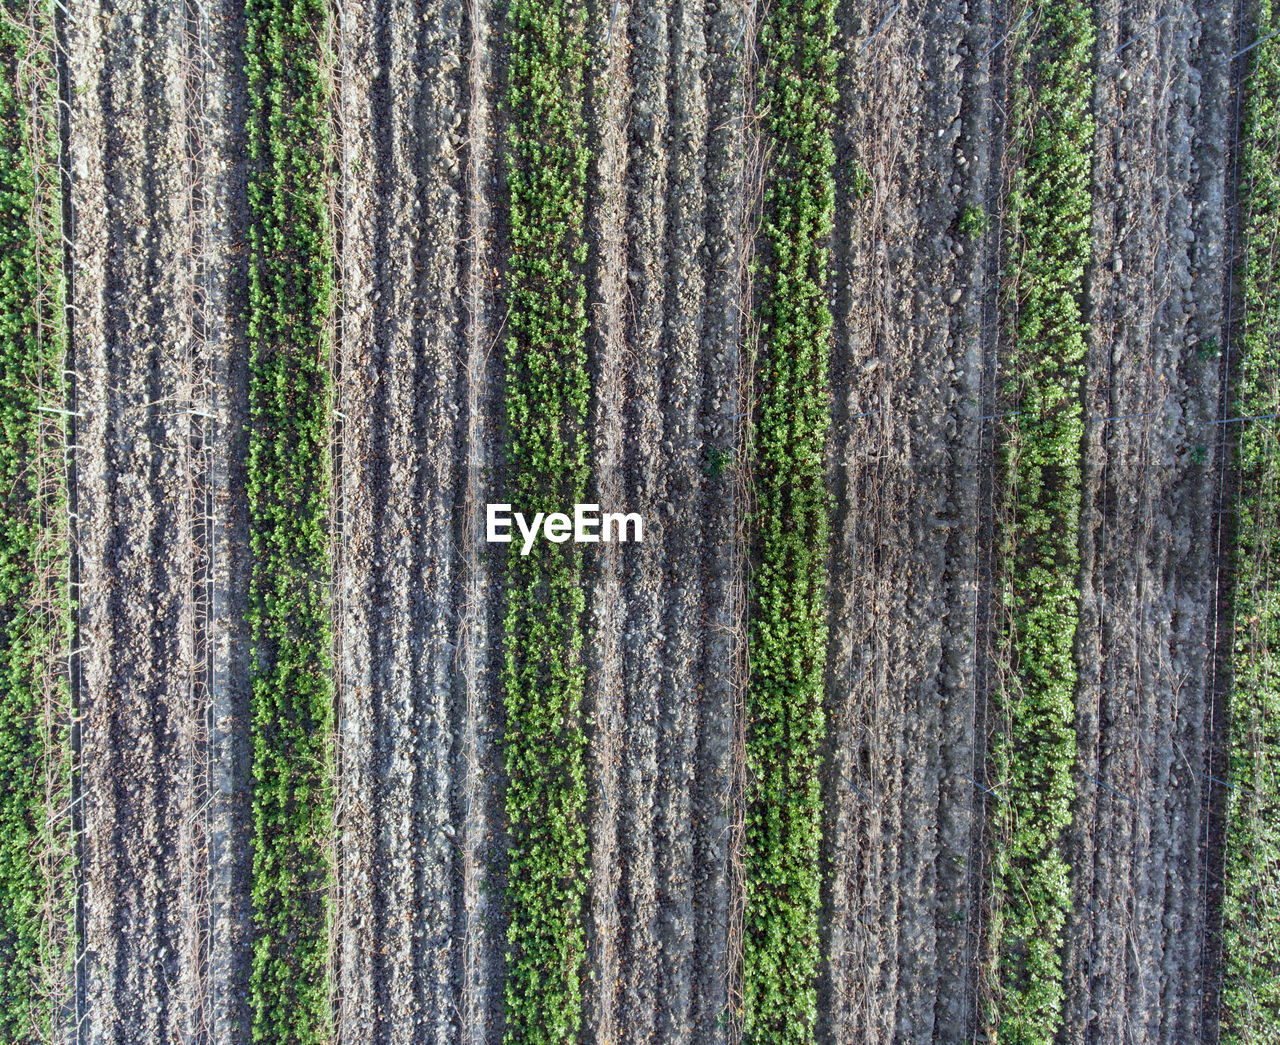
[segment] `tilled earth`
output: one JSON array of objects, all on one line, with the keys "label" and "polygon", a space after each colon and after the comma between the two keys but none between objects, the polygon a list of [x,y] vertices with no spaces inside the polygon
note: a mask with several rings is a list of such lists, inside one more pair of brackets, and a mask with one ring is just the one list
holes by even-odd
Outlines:
[{"label": "tilled earth", "polygon": [[[248,374],[243,319],[247,229],[242,7],[230,1],[67,0],[66,33],[71,167],[82,865],[78,913],[84,936],[75,1019],[89,1042],[248,1042],[249,823],[244,452]],[[338,1039],[350,1043],[501,1042],[505,937],[501,656],[503,556],[484,543],[484,506],[503,491],[504,5],[488,0],[344,0],[331,19],[335,242],[333,602],[339,724],[333,992]],[[993,452],[1005,340],[999,301],[1007,103],[1006,34],[1025,29],[1024,5],[991,0],[841,4],[829,481],[833,497],[820,1035],[825,1043],[982,1041],[987,695],[999,669],[992,600]],[[766,158],[754,118],[756,5],[746,0],[617,0],[590,8],[588,265],[593,499],[644,514],[645,543],[602,546],[586,555],[591,868],[585,1037],[601,1043],[730,1042],[740,919],[741,711],[748,520],[752,241]],[[1068,844],[1076,909],[1066,938],[1066,1041],[1187,1043],[1212,1034],[1212,963],[1205,958],[1213,857],[1207,760],[1214,737],[1221,387],[1229,312],[1238,12],[1229,0],[1106,0],[1097,7],[1093,244],[1085,301],[1089,341],[1076,812]],[[967,208],[991,216],[984,235],[960,233]]]}]

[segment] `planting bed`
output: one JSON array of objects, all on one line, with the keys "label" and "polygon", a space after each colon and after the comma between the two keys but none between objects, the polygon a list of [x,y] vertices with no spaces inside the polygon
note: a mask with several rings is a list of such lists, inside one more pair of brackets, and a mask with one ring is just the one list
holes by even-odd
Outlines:
[{"label": "planting bed", "polygon": [[52,1032],[55,1016],[70,998],[74,935],[66,898],[73,883],[69,810],[73,798],[70,755],[72,713],[66,667],[70,621],[65,460],[67,425],[63,363],[65,348],[61,250],[59,246],[59,145],[52,12],[38,4],[12,3],[0,8],[0,61],[6,77],[0,85],[0,348],[0,381],[7,390],[0,413],[0,691],[5,695],[0,708],[0,1037],[10,1041]]},{"label": "planting bed", "polygon": [[[1280,975],[1265,949],[1275,930],[1274,621],[1270,625],[1274,355],[1274,55],[1266,2],[949,0],[557,0],[26,1],[5,3],[0,42],[3,502],[0,511],[4,715],[0,717],[0,1041],[652,1044],[1269,1041]],[[531,514],[587,503],[644,517],[643,542],[488,544],[486,504]]]},{"label": "planting bed", "polygon": [[1280,1032],[1280,991],[1277,937],[1280,932],[1280,806],[1274,762],[1280,749],[1280,704],[1276,676],[1276,649],[1280,641],[1277,605],[1271,589],[1276,570],[1278,492],[1277,403],[1280,399],[1275,337],[1280,315],[1280,286],[1277,282],[1276,233],[1280,215],[1280,128],[1277,124],[1280,85],[1275,10],[1266,2],[1259,7],[1242,130],[1240,202],[1242,210],[1243,259],[1240,381],[1232,411],[1245,418],[1238,441],[1240,495],[1238,575],[1233,624],[1235,668],[1228,713],[1227,764],[1229,769],[1222,911],[1222,1041],[1242,1043],[1265,1042]]}]

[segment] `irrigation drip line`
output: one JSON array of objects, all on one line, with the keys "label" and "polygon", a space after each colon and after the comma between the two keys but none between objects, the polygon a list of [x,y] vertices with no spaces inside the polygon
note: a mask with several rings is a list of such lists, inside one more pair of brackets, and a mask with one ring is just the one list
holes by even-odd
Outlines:
[{"label": "irrigation drip line", "polygon": [[612,7],[606,42],[606,50],[611,47],[612,34],[620,2],[620,0],[614,0]]},{"label": "irrigation drip line", "polygon": [[1258,40],[1232,55],[1229,60],[1233,60],[1242,56],[1267,41],[1280,34],[1280,30],[1276,30]]},{"label": "irrigation drip line", "polygon": [[1033,8],[1029,8],[1020,20],[997,41],[993,44],[978,58],[979,63],[992,53],[1026,22],[1032,13]]},{"label": "irrigation drip line", "polygon": [[1092,424],[1107,423],[1117,421],[1146,418],[1150,417],[1157,416],[1158,411],[1150,411],[1152,412],[1139,413],[1124,415],[1116,415],[1108,417],[1097,417],[1085,419],[1087,424]]},{"label": "irrigation drip line", "polygon": [[1233,784],[1200,770],[1193,770],[1199,775],[1230,790],[1235,791],[1265,800],[1269,797],[1265,794]]},{"label": "irrigation drip line", "polygon": [[1116,796],[1130,803],[1135,808],[1137,804],[1135,799],[1118,791],[1098,778],[1090,774],[1085,774],[1086,777]]},{"label": "irrigation drip line", "polygon": [[901,0],[890,10],[863,43],[856,54],[860,54],[864,51],[886,26],[890,20],[901,6]]},{"label": "irrigation drip line", "polygon": [[998,798],[1000,797],[997,792],[987,787],[981,783],[974,777],[969,776],[965,778],[970,780],[973,784],[986,794]]},{"label": "irrigation drip line", "polygon": [[733,45],[730,50],[730,53],[736,53],[744,39],[747,27],[753,19],[755,10],[755,3],[753,2],[744,14],[743,20],[737,37]]},{"label": "irrigation drip line", "polygon": [[848,776],[841,774],[841,779],[868,803],[874,805],[875,801],[859,788]]},{"label": "irrigation drip line", "polygon": [[1261,414],[1222,419],[1205,423],[1216,425],[1262,419],[1273,419],[1280,417],[1280,413],[1267,413]]},{"label": "irrigation drip line", "polygon": [[1170,17],[1167,13],[1153,23],[1137,33],[1109,54],[1105,60],[1109,60],[1115,57],[1122,51],[1165,21]]}]

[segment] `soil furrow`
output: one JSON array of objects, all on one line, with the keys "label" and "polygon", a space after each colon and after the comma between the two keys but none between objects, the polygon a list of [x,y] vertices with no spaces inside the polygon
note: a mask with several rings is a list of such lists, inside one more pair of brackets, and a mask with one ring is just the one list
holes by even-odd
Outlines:
[{"label": "soil furrow", "polygon": [[363,484],[368,470],[351,466],[373,452],[373,432],[351,420],[368,416],[376,390],[376,376],[367,356],[375,340],[372,259],[368,248],[373,239],[377,194],[370,176],[370,101],[376,68],[371,10],[343,5],[336,18],[337,136],[340,213],[338,220],[338,329],[334,347],[339,377],[333,393],[342,438],[337,481],[342,505],[340,552],[336,560],[335,589],[340,599],[335,635],[340,651],[337,694],[339,802],[335,810],[339,833],[335,919],[338,923],[336,1024],[339,1041],[348,1043],[374,1040],[373,949],[367,946],[374,929],[374,861],[381,809],[372,799],[376,784],[368,747],[375,728],[372,649],[366,639],[349,639],[347,635],[368,636],[376,624],[369,616],[368,599],[347,581],[349,562],[373,563],[373,508]]},{"label": "soil furrow", "polygon": [[202,177],[198,266],[200,321],[208,384],[192,394],[202,423],[203,444],[209,470],[205,538],[209,549],[208,618],[204,663],[208,690],[207,726],[211,768],[208,820],[209,848],[208,1035],[212,1041],[242,1041],[248,1034],[249,943],[251,935],[249,892],[250,854],[243,841],[251,831],[247,606],[249,547],[244,467],[248,373],[241,303],[248,289],[243,245],[248,224],[243,113],[246,89],[241,63],[244,41],[243,9],[231,0],[191,6],[197,30],[192,44],[203,87],[200,134],[192,154]]},{"label": "soil furrow", "polygon": [[665,251],[667,293],[662,348],[665,357],[661,501],[649,504],[651,524],[661,528],[666,552],[661,586],[663,662],[657,735],[659,772],[654,829],[661,956],[656,987],[661,1004],[656,1027],[658,1041],[688,1042],[692,1033],[694,916],[693,911],[694,840],[692,820],[701,652],[701,615],[705,604],[702,556],[704,518],[699,510],[703,451],[699,415],[703,395],[701,357],[706,285],[702,261],[705,239],[706,94],[703,79],[706,55],[702,3],[677,2],[670,13],[670,52],[667,241]]},{"label": "soil furrow", "polygon": [[889,1040],[894,1032],[895,956],[876,935],[875,919],[885,913],[894,925],[898,881],[895,814],[897,761],[878,744],[893,745],[902,727],[893,702],[885,702],[888,636],[871,628],[871,619],[897,603],[892,571],[903,554],[896,526],[891,530],[891,505],[902,494],[892,458],[893,418],[880,400],[892,387],[886,348],[894,318],[886,309],[886,280],[892,280],[890,246],[902,233],[898,179],[913,164],[907,119],[918,82],[902,60],[892,60],[912,31],[906,13],[895,9],[861,11],[845,4],[837,11],[847,54],[840,68],[841,118],[837,120],[836,163],[850,173],[837,179],[833,272],[837,284],[832,368],[835,492],[830,588],[832,600],[829,657],[828,738],[832,748],[831,779],[825,789],[829,828],[825,841],[832,874],[825,901],[828,924],[820,1033],[825,1041]]},{"label": "soil furrow", "polygon": [[983,378],[982,275],[991,241],[956,231],[965,205],[985,206],[992,161],[985,139],[991,11],[937,3],[914,13],[888,5],[872,11],[841,9],[847,53],[840,77],[843,134],[837,139],[836,346],[832,371],[836,413],[832,465],[836,502],[828,692],[831,767],[826,789],[832,878],[825,902],[830,913],[824,1035],[828,1040],[952,1040],[968,1021],[964,964],[972,820],[979,812],[972,775],[975,719],[975,577],[981,386]]},{"label": "soil furrow", "polygon": [[719,1043],[729,1041],[729,995],[734,949],[730,936],[730,823],[734,773],[734,718],[745,642],[743,624],[745,606],[740,572],[746,555],[741,524],[745,509],[742,493],[741,416],[747,376],[743,340],[750,305],[745,296],[745,105],[746,49],[738,42],[748,13],[743,3],[724,3],[709,10],[705,31],[706,79],[705,239],[700,260],[706,287],[701,323],[702,395],[698,455],[690,464],[699,470],[700,491],[691,489],[690,500],[700,504],[703,583],[701,603],[695,608],[700,659],[693,728],[696,732],[692,865],[689,869],[694,908],[690,1031],[695,1042]]},{"label": "soil furrow", "polygon": [[188,75],[180,85],[178,108],[185,136],[182,175],[186,180],[188,220],[177,230],[182,257],[188,258],[186,299],[176,302],[189,318],[190,334],[184,379],[188,398],[187,440],[178,469],[188,477],[189,546],[184,599],[190,606],[189,658],[192,666],[186,692],[187,721],[177,736],[177,765],[173,768],[181,794],[180,820],[177,826],[178,888],[176,915],[178,941],[176,999],[173,1021],[182,1040],[194,1042],[210,1041],[212,984],[208,977],[211,916],[209,841],[212,771],[209,741],[211,640],[212,636],[213,494],[209,434],[214,367],[206,341],[205,222],[207,218],[207,187],[197,159],[202,156],[205,136],[204,57],[201,51],[202,26],[197,13],[183,4],[179,10],[181,62]]},{"label": "soil furrow", "polygon": [[595,644],[590,679],[595,705],[593,764],[596,817],[592,963],[600,980],[588,1008],[593,1029],[607,1040],[653,1041],[721,1040],[726,1031],[729,900],[727,875],[733,674],[741,593],[734,583],[737,384],[741,381],[742,50],[738,45],[743,12],[737,4],[710,11],[693,3],[603,10],[597,32],[613,63],[595,84],[594,110],[600,153],[593,194],[594,271],[595,483],[602,505],[641,512],[647,527],[643,546],[600,547],[593,580]]},{"label": "soil furrow", "polygon": [[1228,57],[1233,15],[1230,4],[1175,4],[1157,14],[1142,6],[1106,5],[1099,12],[1094,262],[1087,305],[1092,331],[1087,387],[1084,595],[1080,640],[1079,789],[1071,856],[1077,909],[1067,938],[1067,1040],[1188,1041],[1198,1037],[1203,896],[1202,768],[1210,714],[1206,627],[1213,611],[1212,540],[1212,464],[1220,432],[1213,422],[1219,402],[1217,347],[1222,326],[1226,171],[1231,130]]},{"label": "soil furrow", "polygon": [[459,836],[460,901],[455,908],[456,937],[460,942],[460,1043],[470,1045],[500,1041],[503,1033],[504,927],[501,899],[501,860],[506,848],[502,811],[502,779],[493,695],[498,691],[489,637],[499,630],[494,596],[496,589],[484,534],[485,505],[491,498],[493,451],[491,437],[498,383],[496,346],[502,336],[494,305],[491,186],[496,182],[495,165],[499,150],[498,123],[486,90],[496,73],[490,38],[495,15],[487,3],[471,0],[467,8],[466,39],[467,107],[465,157],[466,186],[465,365],[459,374],[458,400],[465,405],[460,452],[462,456],[460,601],[455,686],[461,733],[456,762],[455,823]]},{"label": "soil furrow", "polygon": [[1021,40],[1024,12],[1000,1],[979,8],[971,32],[969,61],[989,76],[987,89],[975,103],[970,133],[975,144],[968,199],[987,213],[986,248],[972,252],[970,278],[975,291],[970,318],[982,341],[968,363],[977,373],[973,383],[975,413],[970,420],[977,471],[967,489],[958,492],[966,499],[964,517],[974,519],[971,567],[973,634],[973,729],[968,768],[957,760],[953,770],[972,791],[968,852],[964,860],[964,939],[959,958],[963,963],[963,1017],[968,1026],[951,1025],[956,1037],[974,1037],[983,1019],[988,993],[983,964],[990,938],[986,930],[992,901],[993,856],[990,846],[990,812],[998,796],[991,791],[988,755],[994,718],[993,687],[999,684],[1002,667],[994,653],[1001,601],[994,589],[998,566],[996,532],[998,420],[1000,393],[999,357],[1009,348],[1003,267],[1010,253],[1004,211],[1013,165],[1007,151],[1011,129],[1007,124],[1012,57]]},{"label": "soil furrow", "polygon": [[458,942],[453,934],[459,882],[452,794],[460,713],[455,712],[453,679],[458,633],[458,537],[463,518],[454,505],[467,479],[457,391],[467,354],[460,284],[464,222],[462,156],[465,81],[463,25],[453,4],[420,5],[390,0],[354,13],[347,42],[370,77],[357,85],[363,107],[343,114],[345,160],[363,167],[374,191],[360,225],[343,236],[344,300],[370,302],[370,325],[344,327],[342,394],[346,424],[343,459],[346,524],[343,582],[349,601],[341,630],[352,699],[369,702],[369,714],[343,732],[343,759],[361,791],[346,790],[353,818],[371,810],[373,822],[359,846],[366,863],[345,928],[359,937],[347,943],[342,974],[359,984],[345,1002],[344,1031],[363,1040],[394,1043],[455,1040]]},{"label": "soil furrow", "polygon": [[[1078,795],[1073,815],[1071,859],[1075,897],[1065,964],[1066,992],[1064,1024],[1070,1041],[1106,1040],[1117,1031],[1115,1025],[1092,1024],[1104,1015],[1096,1007],[1095,992],[1105,997],[1104,977],[1114,977],[1124,952],[1120,919],[1100,916],[1112,909],[1110,889],[1130,879],[1116,875],[1113,855],[1128,845],[1122,834],[1131,831],[1132,821],[1126,815],[1130,800],[1120,800],[1114,781],[1101,789],[1096,782],[1112,780],[1107,770],[1118,729],[1101,729],[1113,712],[1103,703],[1111,672],[1101,656],[1103,648],[1120,653],[1114,621],[1124,619],[1113,585],[1118,578],[1106,574],[1104,564],[1114,563],[1110,540],[1113,528],[1123,535],[1133,523],[1114,512],[1114,496],[1107,496],[1112,476],[1114,447],[1104,456],[1102,448],[1111,423],[1096,418],[1121,417],[1128,411],[1114,400],[1112,372],[1117,353],[1113,353],[1109,337],[1099,337],[1100,320],[1114,321],[1114,302],[1104,312],[1097,303],[1098,285],[1108,283],[1107,267],[1113,266],[1114,232],[1102,194],[1115,176],[1119,135],[1114,113],[1115,83],[1100,67],[1095,91],[1096,149],[1094,164],[1094,255],[1087,312],[1091,327],[1090,349],[1086,367],[1086,431],[1084,513],[1082,524],[1082,607],[1077,636],[1080,677],[1077,701]],[[1097,54],[1113,53],[1125,37],[1115,4],[1098,6]],[[1112,1022],[1117,1015],[1108,1010],[1105,1018]]]},{"label": "soil furrow", "polygon": [[975,966],[980,925],[970,924],[977,911],[973,887],[982,853],[976,847],[986,809],[979,786],[986,739],[977,733],[985,694],[978,683],[988,674],[977,662],[986,654],[986,636],[978,631],[979,566],[985,520],[980,492],[994,465],[990,455],[992,425],[983,392],[995,376],[987,371],[999,319],[988,310],[994,288],[986,280],[1000,249],[1001,226],[990,201],[999,199],[1004,133],[992,116],[1004,100],[993,93],[1001,82],[996,66],[1004,52],[992,49],[1008,21],[1005,3],[985,0],[968,6],[969,22],[952,30],[953,53],[963,56],[961,130],[954,147],[959,224],[967,215],[976,222],[973,231],[957,230],[954,240],[956,282],[965,289],[952,318],[954,400],[946,424],[953,450],[947,505],[939,520],[946,539],[946,616],[951,625],[943,643],[939,683],[942,702],[939,726],[938,840],[935,861],[937,964],[934,1010],[934,1041],[963,1041],[977,1016]]},{"label": "soil furrow", "polygon": [[137,2],[103,9],[87,3],[73,7],[68,31],[74,108],[71,117],[76,326],[80,411],[77,488],[81,537],[82,747],[85,841],[87,988],[86,1036],[93,1041],[161,1041],[207,1034],[206,934],[207,856],[203,809],[207,791],[207,662],[195,642],[208,640],[208,627],[195,625],[208,594],[195,568],[210,553],[204,528],[209,475],[204,452],[192,456],[192,406],[208,403],[196,380],[207,372],[206,335],[198,338],[196,271],[190,257],[200,239],[196,181],[204,181],[204,152],[190,153],[203,85],[194,26],[179,8]]},{"label": "soil furrow", "polygon": [[[1186,339],[1194,345],[1194,364],[1181,363],[1186,384],[1185,429],[1193,465],[1204,449],[1204,475],[1196,465],[1172,495],[1176,504],[1218,504],[1218,462],[1225,431],[1211,422],[1223,416],[1224,395],[1218,358],[1211,348],[1228,344],[1231,257],[1227,246],[1235,192],[1231,167],[1236,121],[1232,59],[1239,38],[1236,3],[1203,0],[1195,5],[1198,23],[1188,84],[1192,146],[1186,258],[1183,263],[1193,287]],[[1214,862],[1204,847],[1215,844],[1205,832],[1205,796],[1214,785],[1203,773],[1214,775],[1215,697],[1218,682],[1213,657],[1215,603],[1219,597],[1217,532],[1220,521],[1183,508],[1183,518],[1191,521],[1195,551],[1187,571],[1180,545],[1167,556],[1163,570],[1179,606],[1172,616],[1174,636],[1169,676],[1179,680],[1192,664],[1197,676],[1190,693],[1200,706],[1173,738],[1168,813],[1172,837],[1179,842],[1194,829],[1200,845],[1194,877],[1184,875],[1182,867],[1165,865],[1170,890],[1165,909],[1177,912],[1172,919],[1162,919],[1162,929],[1172,944],[1166,951],[1162,980],[1168,1004],[1161,1006],[1160,1042],[1204,1039],[1215,1015],[1204,1007],[1204,977],[1213,975],[1203,952],[1210,885],[1205,872]],[[1182,610],[1188,601],[1204,611],[1201,616]]]},{"label": "soil furrow", "polygon": [[[631,44],[630,148],[627,193],[628,290],[631,308],[628,319],[624,461],[626,465],[625,496],[629,507],[659,524],[652,512],[661,501],[663,424],[661,415],[666,291],[664,253],[667,238],[668,168],[665,143],[670,124],[669,76],[670,8],[666,2],[635,9],[627,26]],[[657,719],[664,702],[662,683],[661,583],[666,547],[664,527],[654,524],[643,545],[623,551],[623,603],[625,610],[622,701],[625,718],[621,773],[624,792],[620,829],[623,936],[619,944],[620,990],[616,1023],[620,1041],[641,1043],[655,1040],[659,1003],[657,980],[659,925],[654,824],[659,785]]]},{"label": "soil furrow", "polygon": [[188,1041],[239,1039],[247,1027],[248,942],[251,930],[248,896],[249,855],[237,841],[249,832],[249,781],[246,599],[248,546],[243,467],[247,372],[240,307],[247,280],[238,249],[248,224],[243,162],[245,133],[238,117],[246,98],[239,58],[243,51],[242,13],[231,3],[212,6],[188,6],[188,66],[196,71],[194,117],[188,120],[188,165],[198,190],[193,195],[196,330],[200,339],[195,361],[201,368],[191,394],[202,503],[195,505],[196,540],[202,547],[201,628],[197,635],[196,677],[204,692],[202,734],[191,759],[204,775],[192,790],[202,796],[201,806],[187,812],[207,835],[207,882],[197,861],[191,886],[203,909],[183,948],[191,970],[186,982],[200,986],[189,1002]]},{"label": "soil furrow", "polygon": [[[590,84],[588,120],[596,161],[589,184],[587,232],[591,246],[589,285],[589,328],[593,394],[591,422],[593,497],[606,511],[624,504],[623,409],[626,325],[627,262],[624,226],[627,151],[624,121],[629,99],[626,28],[631,16],[630,3],[620,2],[598,10],[593,20],[594,52],[602,56]],[[615,1041],[618,1035],[617,1014],[620,968],[620,814],[624,799],[619,785],[624,754],[620,700],[624,612],[620,594],[625,550],[609,543],[585,560],[590,594],[587,654],[587,704],[592,723],[590,739],[591,887],[588,903],[588,962],[594,975],[587,977],[586,1033],[596,1041]]]}]

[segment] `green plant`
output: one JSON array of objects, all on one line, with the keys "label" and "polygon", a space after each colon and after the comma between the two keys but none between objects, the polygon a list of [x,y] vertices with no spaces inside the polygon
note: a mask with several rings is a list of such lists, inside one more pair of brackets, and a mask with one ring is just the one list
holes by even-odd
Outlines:
[{"label": "green plant", "polygon": [[[1276,768],[1280,763],[1280,600],[1275,595],[1280,575],[1280,428],[1271,415],[1240,424],[1238,452],[1240,483],[1236,572],[1233,682],[1228,709],[1229,789],[1224,847],[1225,879],[1222,906],[1222,990],[1221,1039],[1224,1045],[1262,1045],[1280,1040],[1280,779]],[[1243,315],[1237,413],[1250,418],[1280,412],[1280,368],[1274,348],[1280,336],[1280,146],[1280,38],[1269,37],[1279,27],[1272,0],[1258,0],[1255,37],[1262,42],[1252,51],[1243,124],[1240,184],[1246,188],[1241,201],[1245,242],[1242,279]]]},{"label": "green plant", "polygon": [[984,208],[980,205],[970,202],[965,205],[958,220],[958,230],[961,235],[970,239],[976,239],[986,234],[990,227],[991,221],[990,217]]},{"label": "green plant", "polygon": [[71,609],[65,581],[68,549],[63,456],[65,435],[58,410],[63,404],[64,329],[56,153],[56,107],[52,7],[6,0],[0,8],[0,696],[0,1040],[16,1045],[51,1040],[54,1014],[67,998],[72,950],[69,819],[63,814],[70,804],[69,692],[63,667],[69,646]]},{"label": "green plant", "polygon": [[1220,354],[1220,349],[1219,344],[1216,338],[1211,336],[1200,341],[1197,347],[1197,357],[1202,361],[1207,361],[1218,358]]},{"label": "green plant", "polygon": [[[510,334],[506,347],[506,404],[510,435],[510,500],[524,512],[557,511],[585,499],[588,472],[585,428],[589,393],[586,359],[585,213],[588,152],[583,111],[587,51],[582,9],[572,0],[511,0],[509,9],[508,178],[510,197]],[[585,933],[583,907],[588,869],[583,698],[581,557],[578,544],[539,542],[527,557],[514,548],[509,558],[503,677],[506,711],[507,810],[512,840],[508,866],[509,909],[506,1041],[514,1045],[547,1045],[576,1042],[581,1026]]]},{"label": "green plant", "polygon": [[250,403],[247,479],[252,560],[248,617],[251,633],[251,698],[253,754],[253,899],[255,936],[251,987],[252,1041],[283,1045],[316,1045],[329,1039],[328,933],[331,840],[333,835],[332,708],[328,591],[329,393],[327,332],[332,292],[332,264],[326,183],[328,153],[325,86],[318,41],[323,38],[328,9],[323,0],[249,0],[246,9],[246,52],[250,106],[248,126],[250,229],[249,305]]},{"label": "green plant", "polygon": [[703,472],[705,477],[712,480],[719,478],[727,466],[732,463],[733,455],[731,451],[727,451],[719,447],[712,446],[707,448],[705,455],[705,461]]},{"label": "green plant", "polygon": [[849,163],[847,172],[850,194],[854,200],[861,200],[870,195],[873,185],[870,173],[861,164]]},{"label": "green plant", "polygon": [[761,34],[764,125],[774,159],[765,197],[760,299],[759,406],[755,443],[756,543],[752,570],[749,633],[751,669],[746,699],[748,780],[745,859],[746,889],[742,974],[745,1042],[799,1045],[814,1040],[818,943],[820,805],[819,772],[824,728],[822,698],[827,635],[825,559],[829,522],[823,455],[830,416],[827,358],[832,320],[826,288],[834,205],[832,134],[836,62],[833,0],[786,0],[772,5]]},{"label": "green plant", "polygon": [[1090,151],[1094,130],[1089,105],[1094,33],[1090,5],[1074,0],[1068,3],[1039,3],[1036,38],[1017,47],[1014,79],[1015,151],[1019,164],[1008,202],[1012,291],[1005,293],[1014,346],[999,411],[1005,418],[999,450],[999,580],[1002,597],[1002,669],[994,697],[996,723],[989,749],[989,770],[998,785],[991,805],[992,893],[988,935],[991,1035],[1007,1045],[1053,1042],[1062,1017],[1061,945],[1071,898],[1063,842],[1073,796],[1075,662],[1073,648],[1078,610],[1079,555],[1076,541],[1082,497],[1082,384],[1086,349],[1081,300],[1085,267],[1090,255]]}]

